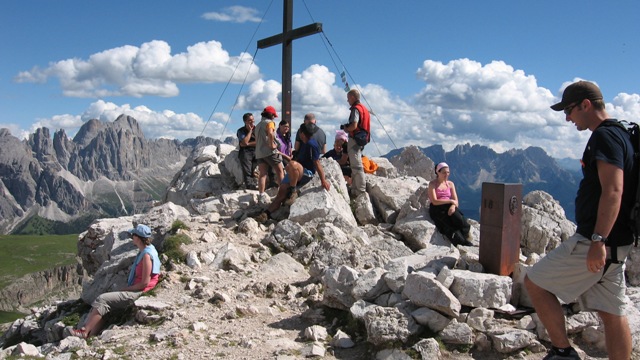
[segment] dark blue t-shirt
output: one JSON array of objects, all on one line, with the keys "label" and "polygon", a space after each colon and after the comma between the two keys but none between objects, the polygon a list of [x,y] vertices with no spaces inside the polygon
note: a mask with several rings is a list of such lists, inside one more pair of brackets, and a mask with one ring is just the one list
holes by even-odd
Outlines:
[{"label": "dark blue t-shirt", "polygon": [[605,121],[594,130],[588,142],[582,157],[582,166],[583,178],[580,183],[575,202],[576,211],[577,232],[590,239],[593,233],[597,218],[598,205],[602,190],[599,180],[596,161],[600,160],[624,170],[624,181],[621,207],[615,223],[608,237],[607,245],[627,245],[632,244],[634,240],[629,218],[631,209],[635,199],[636,183],[637,179],[634,169],[633,148],[626,130],[618,126],[610,119]]},{"label": "dark blue t-shirt", "polygon": [[[249,131],[245,126],[242,126],[242,127],[238,129],[236,134],[239,141],[242,141],[247,135]],[[248,142],[255,142],[255,132],[252,132],[250,138]],[[249,150],[255,150],[255,145],[252,146],[246,147],[243,148],[245,148]],[[242,149],[243,147],[240,147]]]},{"label": "dark blue t-shirt", "polygon": [[316,172],[315,161],[319,160],[320,156],[320,151],[318,143],[315,139],[311,138],[307,143],[302,143],[301,147],[296,159],[304,168],[310,170],[314,175]]}]

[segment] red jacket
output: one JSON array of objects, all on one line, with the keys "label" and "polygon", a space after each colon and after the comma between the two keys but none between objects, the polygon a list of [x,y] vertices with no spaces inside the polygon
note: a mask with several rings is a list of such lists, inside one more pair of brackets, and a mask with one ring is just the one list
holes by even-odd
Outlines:
[{"label": "red jacket", "polygon": [[359,102],[355,104],[350,108],[352,109],[356,108],[360,115],[360,119],[358,123],[358,128],[350,133],[350,136],[354,136],[355,132],[361,129],[367,131],[367,140],[370,141],[370,114],[366,107]]}]

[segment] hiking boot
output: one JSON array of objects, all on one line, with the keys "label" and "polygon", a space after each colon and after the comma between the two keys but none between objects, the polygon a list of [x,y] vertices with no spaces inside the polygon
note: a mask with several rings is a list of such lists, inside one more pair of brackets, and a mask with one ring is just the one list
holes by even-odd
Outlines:
[{"label": "hiking boot", "polygon": [[457,247],[457,246],[461,245],[462,246],[473,246],[473,243],[472,243],[463,236],[461,234],[458,230],[452,234],[451,239],[452,244]]},{"label": "hiking boot", "polygon": [[298,194],[295,188],[290,187],[292,188],[289,188],[289,193],[284,203],[287,206],[291,206],[295,201],[298,197]]},{"label": "hiking boot", "polygon": [[269,219],[269,215],[266,213],[268,212],[262,212],[254,218],[258,223],[264,223],[268,221]]},{"label": "hiking boot", "polygon": [[569,353],[565,355],[561,355],[552,347],[547,354],[543,359],[544,360],[581,360],[580,356],[579,355],[573,347],[572,346],[569,352]]}]

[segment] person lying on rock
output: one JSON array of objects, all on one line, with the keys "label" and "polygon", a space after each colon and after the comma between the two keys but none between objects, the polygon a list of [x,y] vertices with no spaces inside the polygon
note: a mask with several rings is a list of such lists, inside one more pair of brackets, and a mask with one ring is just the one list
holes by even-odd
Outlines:
[{"label": "person lying on rock", "polygon": [[103,317],[112,310],[125,308],[131,306],[136,299],[146,292],[154,288],[158,282],[160,271],[160,262],[157,251],[151,243],[151,229],[146,225],[140,224],[128,231],[132,239],[133,244],[139,249],[139,251],[131,268],[128,278],[128,285],[119,291],[105,293],[97,297],[87,318],[84,327],[71,330],[72,336],[84,338],[95,335],[100,331],[103,324]]},{"label": "person lying on rock", "polygon": [[323,189],[330,190],[330,184],[325,177],[323,168],[320,162],[320,149],[317,141],[311,137],[319,129],[314,123],[303,123],[298,130],[303,144],[295,160],[290,161],[286,168],[286,174],[279,187],[277,195],[267,209],[258,215],[255,219],[260,223],[264,223],[271,217],[271,213],[280,208],[283,204],[290,205],[294,202],[298,195],[297,188],[302,186],[309,182],[317,172],[319,175]]}]

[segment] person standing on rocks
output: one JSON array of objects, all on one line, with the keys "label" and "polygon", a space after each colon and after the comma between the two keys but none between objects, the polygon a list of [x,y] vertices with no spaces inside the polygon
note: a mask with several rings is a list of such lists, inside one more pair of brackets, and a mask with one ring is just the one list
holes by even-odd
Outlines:
[{"label": "person standing on rocks", "polygon": [[245,113],[243,117],[244,126],[237,130],[237,137],[239,141],[239,158],[243,175],[244,185],[246,189],[257,190],[257,184],[253,174],[255,168],[257,164],[256,158],[255,156],[256,142],[254,131],[255,126],[254,123],[254,116],[250,113]]},{"label": "person standing on rocks", "polygon": [[551,106],[554,111],[564,111],[566,120],[574,123],[578,131],[588,130],[592,132],[581,159],[583,177],[576,196],[576,233],[550,252],[530,269],[525,278],[525,285],[537,313],[548,333],[553,345],[545,359],[580,359],[575,349],[571,346],[566,331],[564,314],[558,298],[568,303],[578,300],[582,309],[597,312],[604,324],[606,348],[610,359],[631,359],[632,341],[625,309],[625,290],[624,263],[635,239],[630,224],[630,214],[635,198],[637,177],[634,162],[634,150],[626,129],[608,116],[600,89],[592,82],[578,81],[565,88],[560,102]]},{"label": "person standing on rocks", "polygon": [[259,172],[258,189],[260,202],[265,203],[268,201],[268,196],[264,193],[266,188],[269,169],[273,169],[277,180],[278,186],[284,177],[284,171],[281,157],[278,150],[278,144],[276,140],[276,126],[274,120],[277,116],[276,109],[272,106],[267,106],[261,114],[261,120],[255,128],[256,144],[256,158],[258,162]]},{"label": "person standing on rocks", "polygon": [[129,231],[133,244],[137,247],[139,251],[131,267],[128,279],[128,285],[118,291],[105,293],[97,297],[93,303],[92,308],[83,327],[79,329],[72,329],[70,335],[85,338],[98,334],[102,327],[103,323],[102,319],[109,312],[115,309],[122,309],[132,305],[134,301],[138,298],[145,292],[154,288],[158,282],[160,273],[160,262],[157,251],[151,243],[151,229],[146,225],[140,224]]},{"label": "person standing on rocks", "polygon": [[349,139],[347,143],[349,160],[352,171],[352,192],[355,197],[366,192],[365,174],[362,159],[364,145],[361,145],[356,142],[356,137],[359,133],[366,132],[366,142],[370,137],[370,114],[364,105],[360,103],[360,92],[356,89],[351,89],[347,94],[347,100],[350,106],[350,115],[347,123],[340,127],[349,134]]}]

